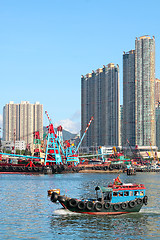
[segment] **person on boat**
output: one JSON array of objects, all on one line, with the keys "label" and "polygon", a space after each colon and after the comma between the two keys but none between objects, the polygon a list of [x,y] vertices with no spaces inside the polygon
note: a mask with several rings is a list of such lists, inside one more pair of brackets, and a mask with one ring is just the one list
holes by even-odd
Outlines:
[{"label": "person on boat", "polygon": [[115,179],[114,180],[114,185],[122,185],[122,181],[120,179],[120,175],[117,175],[119,176]]}]

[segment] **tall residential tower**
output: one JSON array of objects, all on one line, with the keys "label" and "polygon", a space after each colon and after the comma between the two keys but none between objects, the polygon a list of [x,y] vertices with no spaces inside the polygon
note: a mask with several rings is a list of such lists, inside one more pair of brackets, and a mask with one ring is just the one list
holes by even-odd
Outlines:
[{"label": "tall residential tower", "polygon": [[92,73],[86,75],[81,77],[81,124],[82,134],[83,134],[90,119],[93,115],[94,119],[87,133],[87,135],[83,141],[83,146],[101,146],[99,145],[108,146],[119,146],[120,136],[120,128],[119,111],[120,113],[119,104],[119,65],[115,66],[112,62],[106,66],[103,66],[103,68],[99,68],[96,72],[92,71]]},{"label": "tall residential tower", "polygon": [[135,39],[135,51],[132,50],[127,53],[124,53],[123,58],[123,113],[124,135],[124,139],[125,141],[129,140],[132,146],[136,145],[141,146],[149,146],[151,141],[152,146],[156,146],[156,137],[155,114],[155,39],[148,36],[144,36]]},{"label": "tall residential tower", "polygon": [[149,145],[149,141],[154,147],[156,145],[156,141],[155,110],[155,39],[148,36],[144,36],[136,38],[135,45],[135,119],[136,139],[136,143],[141,146],[145,146]]},{"label": "tall residential tower", "polygon": [[132,50],[128,52],[123,54],[123,101],[123,130],[122,128],[123,134],[123,143],[121,144],[125,145],[127,140],[128,140],[133,147],[135,144],[135,52],[136,51]]},{"label": "tall residential tower", "polygon": [[40,138],[43,139],[43,105],[41,105],[38,101],[34,104],[30,104],[30,103],[26,101],[23,101],[19,104],[14,104],[14,102],[10,102],[10,103],[5,105],[3,109],[3,140],[8,141],[13,141],[15,136],[15,140],[25,140],[26,144],[32,144],[33,142],[33,132],[38,131],[39,131],[40,135]]}]

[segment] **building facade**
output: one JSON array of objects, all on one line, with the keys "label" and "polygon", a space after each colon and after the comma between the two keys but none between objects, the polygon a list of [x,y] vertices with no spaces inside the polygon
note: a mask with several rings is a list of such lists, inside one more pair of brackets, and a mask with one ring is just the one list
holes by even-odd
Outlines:
[{"label": "building facade", "polygon": [[155,39],[148,36],[143,36],[139,38],[136,38],[135,43],[135,122],[136,140],[136,144],[141,146],[145,146],[149,145],[149,140],[154,147],[156,144],[156,135],[155,112]]},{"label": "building facade", "polygon": [[5,105],[3,109],[3,140],[8,141],[17,141],[24,140],[26,144],[28,144],[32,145],[33,143],[33,134],[35,131],[39,131],[40,137],[42,140],[43,138],[43,105],[41,105],[38,101],[34,104],[30,104],[30,103],[26,101],[23,101],[19,104],[14,104],[14,102],[10,102],[10,103]]},{"label": "building facade", "polygon": [[133,147],[135,144],[135,52],[136,51],[132,50],[128,52],[123,54],[123,145],[125,146],[128,140]]},{"label": "building facade", "polygon": [[132,146],[138,145],[139,146],[149,146],[151,142],[154,147],[156,144],[156,132],[155,109],[155,39],[148,36],[144,36],[135,39],[135,49],[123,54],[123,114],[124,140],[129,141]]},{"label": "building facade", "polygon": [[81,76],[81,134],[83,134],[92,116],[94,117],[94,121],[92,122],[84,139],[81,146],[101,146],[99,145],[106,146],[119,146],[120,136],[119,103],[119,66],[111,63],[98,69],[97,68],[96,72],[93,71],[85,76]]}]

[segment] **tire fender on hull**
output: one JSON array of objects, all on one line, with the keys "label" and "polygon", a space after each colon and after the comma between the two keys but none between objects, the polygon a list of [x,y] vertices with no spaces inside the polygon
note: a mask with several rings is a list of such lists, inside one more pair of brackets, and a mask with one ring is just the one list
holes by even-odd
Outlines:
[{"label": "tire fender on hull", "polygon": [[135,207],[136,203],[133,199],[131,202],[130,200],[128,204],[129,206],[131,208]]},{"label": "tire fender on hull", "polygon": [[61,202],[65,202],[66,198],[67,197],[59,195],[58,197],[58,201]]},{"label": "tire fender on hull", "polygon": [[146,196],[144,196],[143,201],[143,202],[146,206],[148,202],[148,197]]},{"label": "tire fender on hull", "polygon": [[108,202],[106,202],[105,204],[104,202],[104,207],[105,209],[109,209],[111,206],[112,205]]},{"label": "tire fender on hull", "polygon": [[117,203],[113,205],[113,209],[116,211],[118,211],[120,208],[120,204]]},{"label": "tire fender on hull", "polygon": [[58,199],[58,194],[55,192],[53,192],[51,196],[51,200],[52,202],[56,202]]},{"label": "tire fender on hull", "polygon": [[78,203],[77,200],[72,198],[73,199],[70,199],[68,203],[70,207],[76,207]]},{"label": "tire fender on hull", "polygon": [[143,203],[143,199],[142,198],[138,198],[137,201],[137,203],[138,205]]},{"label": "tire fender on hull", "polygon": [[86,206],[87,210],[92,210],[94,207],[94,203],[91,201],[87,201]]},{"label": "tire fender on hull", "polygon": [[128,203],[124,202],[121,204],[121,208],[124,210],[128,207]]},{"label": "tire fender on hull", "polygon": [[85,202],[81,201],[79,201],[77,205],[77,206],[79,210],[83,210],[85,207]]},{"label": "tire fender on hull", "polygon": [[96,202],[94,207],[96,210],[97,211],[101,211],[103,207],[103,204],[100,202]]}]

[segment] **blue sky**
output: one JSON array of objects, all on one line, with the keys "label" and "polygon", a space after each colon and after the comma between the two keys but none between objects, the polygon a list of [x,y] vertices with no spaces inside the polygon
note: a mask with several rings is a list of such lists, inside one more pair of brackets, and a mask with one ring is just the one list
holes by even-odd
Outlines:
[{"label": "blue sky", "polygon": [[[158,0],[146,1],[148,0],[116,0],[112,1],[104,0],[83,0],[79,1],[71,0],[0,0],[0,79],[1,83],[0,100],[0,120],[2,122],[3,106],[10,101],[17,103],[24,101],[28,101],[32,103],[39,101],[47,112],[55,125],[61,123],[64,128],[73,132],[80,130],[81,90],[81,75],[84,75],[111,62],[120,65],[120,101],[122,105],[122,74],[123,70],[122,59],[123,51],[128,51],[135,48],[135,38],[144,35],[155,36],[156,44],[156,77],[160,79],[160,19],[159,15],[160,3]],[[47,118],[44,113],[44,125],[48,124]]]}]

